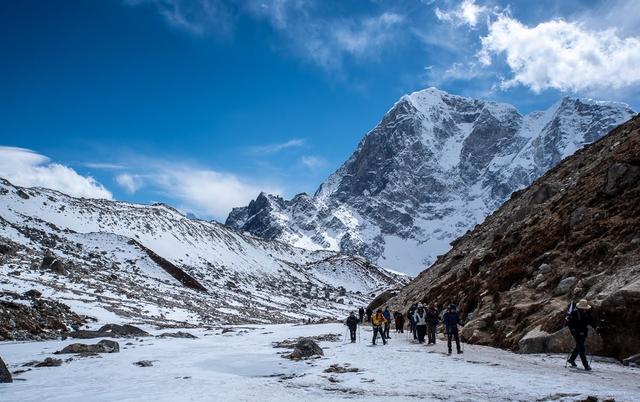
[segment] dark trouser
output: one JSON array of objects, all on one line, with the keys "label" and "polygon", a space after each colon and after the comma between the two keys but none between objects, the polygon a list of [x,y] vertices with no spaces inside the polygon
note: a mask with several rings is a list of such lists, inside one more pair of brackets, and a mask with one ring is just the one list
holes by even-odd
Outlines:
[{"label": "dark trouser", "polygon": [[437,325],[435,324],[427,324],[427,328],[428,342],[430,344],[435,344],[436,342],[436,329]]},{"label": "dark trouser", "polygon": [[414,340],[417,339],[416,328],[415,323],[414,321],[410,321],[410,330],[413,335],[413,338]]},{"label": "dark trouser", "polygon": [[404,333],[404,328],[403,330],[404,322],[402,321],[396,321],[396,332]]},{"label": "dark trouser", "polygon": [[349,327],[351,342],[355,342],[356,340],[356,333],[357,327]]},{"label": "dark trouser", "polygon": [[390,338],[389,331],[390,333],[390,323],[388,322],[387,321],[384,325],[384,332],[385,338]]},{"label": "dark trouser", "polygon": [[362,323],[363,323],[364,315],[360,315],[359,318],[359,322]]},{"label": "dark trouser", "polygon": [[461,350],[459,336],[458,329],[456,328],[454,329],[447,329],[448,341],[448,351],[451,352],[452,350],[452,338],[454,338],[456,343],[457,351],[460,352]]},{"label": "dark trouser", "polygon": [[367,318],[367,322],[371,322],[371,315],[367,315],[366,318]]},{"label": "dark trouser", "polygon": [[579,333],[577,334],[572,334],[574,338],[576,345],[569,359],[569,362],[575,362],[576,357],[579,355],[583,365],[585,368],[589,367],[588,361],[586,355],[585,343],[587,335]]},{"label": "dark trouser", "polygon": [[375,346],[378,333],[379,333],[382,339],[384,345],[385,343],[385,346],[387,342],[385,337],[383,328],[380,326],[374,326],[373,329],[373,338],[372,342]]},{"label": "dark trouser", "polygon": [[419,343],[424,343],[425,339],[425,335],[427,330],[427,326],[425,325],[417,325],[416,328],[417,336]]}]

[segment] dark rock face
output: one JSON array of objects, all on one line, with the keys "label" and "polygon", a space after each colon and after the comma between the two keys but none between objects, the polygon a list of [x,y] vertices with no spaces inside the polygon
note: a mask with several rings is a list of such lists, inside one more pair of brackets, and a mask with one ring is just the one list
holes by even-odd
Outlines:
[{"label": "dark rock face", "polygon": [[324,355],[322,348],[313,340],[309,338],[301,338],[296,344],[292,353],[286,357],[293,360],[298,360],[308,358],[314,356],[320,356]]},{"label": "dark rock face", "polygon": [[92,345],[86,344],[82,344],[78,343],[69,345],[64,348],[55,354],[80,354],[103,353],[115,353],[119,352],[119,345],[117,342],[108,340],[102,340],[96,344]]},{"label": "dark rock face", "polygon": [[13,382],[13,381],[11,373],[7,368],[1,357],[0,359],[0,383],[9,383]]},{"label": "dark rock face", "polygon": [[452,302],[458,304],[465,325],[461,332],[466,341],[528,352],[567,352],[574,343],[565,328],[564,316],[570,301],[585,298],[591,303],[598,328],[597,332],[593,330],[588,345],[591,351],[622,359],[637,353],[640,349],[640,272],[640,183],[633,168],[640,153],[640,116],[615,129],[602,139],[566,159],[527,188],[517,193],[479,226],[455,241],[451,250],[404,288],[389,303],[394,308],[406,309],[412,302],[419,301],[444,306]]},{"label": "dark rock face", "polygon": [[[514,191],[525,187],[583,145],[593,142],[635,114],[627,105],[565,98],[546,111],[523,116],[512,106],[456,96],[431,88],[401,98],[374,129],[364,137],[351,157],[319,187],[314,195],[300,194],[290,200],[262,193],[246,207],[235,208],[227,218],[226,225],[269,239],[276,239],[298,246],[336,249],[351,255],[361,255],[380,265],[411,273],[416,273],[449,249],[449,243],[477,224],[509,198]],[[612,190],[634,180],[635,172],[632,168],[618,167],[612,174]],[[560,189],[550,186],[541,188],[531,203],[542,204]]]},{"label": "dark rock face", "polygon": [[80,339],[89,339],[107,337],[111,337],[115,338],[120,337],[146,337],[151,335],[140,328],[127,324],[123,325],[113,324],[106,324],[96,331],[84,330],[79,330],[66,335],[70,337]]},{"label": "dark rock face", "polygon": [[67,305],[51,300],[39,298],[33,298],[35,294],[28,294],[23,295],[0,292],[2,295],[22,302],[6,301],[0,301],[0,340],[35,340],[54,339],[68,332],[69,328],[82,325],[86,322],[85,318],[73,313]]},{"label": "dark rock face", "polygon": [[189,333],[178,331],[179,332],[171,333],[164,333],[158,336],[160,338],[173,338],[194,339],[198,339],[198,337]]}]

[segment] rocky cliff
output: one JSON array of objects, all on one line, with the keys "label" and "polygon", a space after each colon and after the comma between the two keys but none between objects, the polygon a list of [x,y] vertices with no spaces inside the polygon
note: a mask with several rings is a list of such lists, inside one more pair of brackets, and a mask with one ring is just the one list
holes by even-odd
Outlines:
[{"label": "rocky cliff", "polygon": [[622,358],[640,351],[640,220],[640,117],[635,117],[595,143],[586,147],[560,163],[527,188],[513,194],[508,201],[476,228],[453,242],[453,248],[422,273],[390,301],[394,308],[406,308],[413,300],[444,306],[451,302],[459,304],[465,325],[462,333],[467,341],[529,352],[562,351],[569,347],[568,337],[564,329],[564,315],[569,301],[585,298],[592,302],[602,337],[594,336],[591,345],[592,351]]}]

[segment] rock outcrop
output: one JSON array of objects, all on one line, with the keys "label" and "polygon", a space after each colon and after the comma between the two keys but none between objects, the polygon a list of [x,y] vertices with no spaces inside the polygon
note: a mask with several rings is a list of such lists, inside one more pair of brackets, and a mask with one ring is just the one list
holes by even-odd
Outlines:
[{"label": "rock outcrop", "polygon": [[108,340],[102,340],[95,344],[92,345],[88,344],[82,344],[78,343],[69,345],[59,351],[55,352],[57,354],[83,354],[106,353],[115,353],[119,352],[119,345],[117,342]]},{"label": "rock outcrop", "polygon": [[0,359],[0,383],[9,383],[13,382],[12,376],[11,373],[6,366],[1,357]]},{"label": "rock outcrop", "polygon": [[293,352],[285,356],[293,360],[298,360],[307,358],[315,356],[321,356],[325,354],[322,349],[313,339],[307,338],[301,338],[295,345]]},{"label": "rock outcrop", "polygon": [[423,272],[390,301],[394,308],[406,308],[411,302],[420,301],[442,306],[458,302],[465,325],[462,332],[467,341],[528,352],[567,351],[572,342],[563,328],[566,309],[570,301],[585,298],[592,303],[602,339],[595,335],[590,346],[601,353],[621,359],[640,352],[640,231],[640,174],[640,117],[636,117],[614,130],[602,139],[569,157],[524,190],[514,193],[508,201],[480,225],[452,243],[452,250],[438,259],[435,264]]}]

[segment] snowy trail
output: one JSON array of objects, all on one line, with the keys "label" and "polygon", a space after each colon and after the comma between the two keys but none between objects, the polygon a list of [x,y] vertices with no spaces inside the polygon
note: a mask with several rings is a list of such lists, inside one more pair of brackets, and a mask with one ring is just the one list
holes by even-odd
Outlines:
[{"label": "snowy trail", "polygon": [[[306,326],[278,325],[244,327],[223,335],[220,330],[190,330],[199,340],[145,338],[141,341],[119,339],[121,353],[103,355],[99,358],[76,358],[60,367],[34,369],[15,378],[26,380],[0,385],[0,401],[192,401],[307,401],[364,400],[368,401],[441,400],[471,401],[552,400],[574,401],[586,396],[611,397],[618,401],[640,401],[640,370],[626,367],[614,363],[594,362],[594,372],[588,373],[564,368],[563,356],[519,355],[491,348],[465,344],[465,355],[445,356],[446,345],[441,341],[434,347],[415,344],[402,334],[393,334],[388,346],[369,346],[371,333],[368,327],[361,328],[361,343],[321,342],[326,355],[322,358],[294,363],[277,355],[287,349],[274,349],[270,343],[288,338],[334,333],[344,336],[346,328],[338,323]],[[12,371],[30,360],[42,360],[74,340],[32,343],[0,343],[0,354]],[[357,373],[324,373],[332,364],[348,365],[362,370]],[[136,367],[133,362],[150,359],[155,366],[146,368]],[[83,343],[94,343],[98,340],[90,340]]]}]

